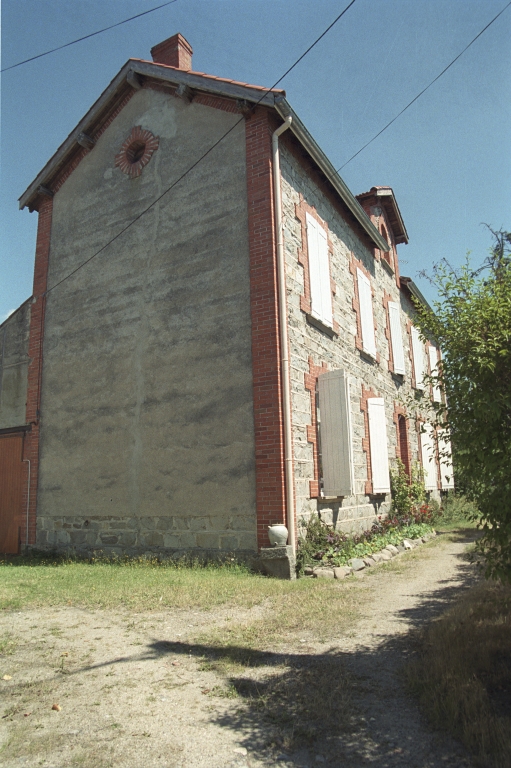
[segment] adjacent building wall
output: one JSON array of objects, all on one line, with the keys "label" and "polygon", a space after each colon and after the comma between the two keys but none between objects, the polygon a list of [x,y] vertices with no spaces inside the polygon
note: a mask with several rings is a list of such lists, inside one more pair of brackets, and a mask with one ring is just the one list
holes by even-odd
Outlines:
[{"label": "adjacent building wall", "polygon": [[[239,119],[239,113],[183,101],[153,89],[138,90],[54,197],[45,325],[37,545],[134,552],[150,551],[159,553],[185,549],[255,551],[256,545],[254,447],[245,147],[245,128],[243,122],[180,182],[179,177]],[[115,166],[115,157],[134,126],[140,126],[159,139],[159,145],[139,177],[132,179]],[[52,288],[132,221],[176,181],[177,185],[104,251],[59,286]]]},{"label": "adjacent building wall", "polygon": [[31,299],[25,302],[0,325],[0,429],[25,425],[25,417],[27,393],[28,349],[31,307]]},{"label": "adjacent building wall", "polygon": [[[409,341],[404,310],[401,316],[403,340],[405,345],[406,373],[404,377],[395,376],[389,370],[389,345],[385,298],[401,303],[401,297],[395,275],[356,234],[354,229],[318,186],[297,156],[283,145],[281,155],[285,253],[287,275],[288,329],[290,346],[296,511],[299,524],[319,510],[323,519],[345,529],[362,529],[370,527],[376,515],[384,513],[389,509],[390,496],[372,496],[367,493],[368,471],[368,450],[367,417],[361,409],[367,396],[384,397],[389,459],[392,463],[397,454],[396,407],[411,394],[411,360],[407,353]],[[315,418],[315,383],[320,372],[344,368],[351,378],[351,408],[355,481],[355,492],[353,496],[326,501],[315,497],[314,486],[319,480],[314,454]],[[315,213],[328,233],[330,253],[330,274],[334,289],[333,310],[335,335],[329,335],[308,321],[304,308],[308,267],[303,260],[304,240],[303,216],[306,209]],[[376,332],[377,361],[373,360],[356,348],[357,326],[355,283],[353,271],[354,259],[367,271],[373,291],[373,308]],[[409,436],[412,459],[418,460],[418,449],[415,425],[410,423]]]}]

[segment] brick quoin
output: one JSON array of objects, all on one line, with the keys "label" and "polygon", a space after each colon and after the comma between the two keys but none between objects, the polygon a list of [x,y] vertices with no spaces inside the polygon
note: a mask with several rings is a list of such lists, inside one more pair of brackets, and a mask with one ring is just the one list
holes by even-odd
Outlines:
[{"label": "brick quoin", "polygon": [[326,364],[315,365],[312,356],[308,358],[309,367],[309,373],[304,373],[305,387],[310,393],[311,399],[311,424],[307,426],[307,441],[313,445],[313,459],[314,479],[310,481],[309,485],[311,498],[320,498],[320,492],[319,454],[318,449],[318,429],[316,399],[316,393],[317,383],[319,375],[327,372],[328,368]]},{"label": "brick quoin", "polygon": [[278,292],[272,173],[272,161],[271,140],[273,129],[267,110],[260,106],[246,120],[246,153],[250,276],[250,295],[252,330],[252,349],[256,482],[256,505],[258,546],[269,546],[267,525],[286,522],[284,449],[280,346],[278,314]]},{"label": "brick quoin", "polygon": [[[26,422],[32,429],[26,434],[24,442],[23,459],[30,461],[30,494],[28,512],[28,545],[34,545],[36,540],[36,527],[39,451],[40,409],[43,355],[44,321],[46,300],[45,293],[47,286],[53,202],[51,198],[43,198],[39,206],[39,213],[36,246],[33,290],[28,351],[29,359],[27,389]],[[23,498],[24,510],[27,510],[28,462],[24,461],[25,477]],[[21,537],[23,543],[27,542],[26,516],[23,514]]]}]

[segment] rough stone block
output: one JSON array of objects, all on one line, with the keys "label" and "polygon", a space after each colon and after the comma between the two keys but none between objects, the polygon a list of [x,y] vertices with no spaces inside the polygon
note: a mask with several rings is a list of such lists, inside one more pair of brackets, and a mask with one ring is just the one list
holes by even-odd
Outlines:
[{"label": "rough stone block", "polygon": [[217,533],[211,532],[205,533],[197,533],[196,538],[196,546],[207,549],[219,549],[220,545],[219,536]]},{"label": "rough stone block", "polygon": [[179,549],[182,545],[180,536],[175,534],[165,533],[164,536],[164,547],[170,549]]},{"label": "rough stone block", "polygon": [[256,569],[268,575],[283,579],[292,580],[296,578],[296,566],[295,557],[291,546],[288,545],[280,547],[261,548],[258,558],[255,558],[253,564]]},{"label": "rough stone block", "polygon": [[334,579],[335,577],[334,570],[330,568],[315,568],[313,574],[315,578],[319,578]]},{"label": "rough stone block", "polygon": [[123,547],[134,547],[136,543],[137,537],[136,533],[132,532],[122,533],[119,537],[119,544]]},{"label": "rough stone block", "polygon": [[412,541],[413,540],[405,539],[402,541],[403,545],[406,550],[410,550],[414,549],[415,545]]},{"label": "rough stone block", "polygon": [[392,557],[391,553],[386,550],[382,550],[379,554],[383,561],[388,561],[392,559]]},{"label": "rough stone block", "polygon": [[352,573],[352,569],[350,567],[346,566],[338,566],[340,567],[335,567],[333,570],[335,579],[342,579],[348,576]]},{"label": "rough stone block", "polygon": [[164,540],[163,538],[163,534],[155,531],[151,531],[140,536],[142,546],[157,547],[163,547]]},{"label": "rough stone block", "polygon": [[371,557],[376,563],[382,562],[384,559],[381,554],[382,553],[377,552],[372,554]]},{"label": "rough stone block", "polygon": [[365,564],[363,560],[360,558],[352,558],[349,562],[350,565],[354,572],[362,570],[365,568]]},{"label": "rough stone block", "polygon": [[101,545],[112,547],[110,546],[116,546],[119,542],[119,537],[116,535],[101,533],[99,538]]},{"label": "rough stone block", "polygon": [[234,536],[230,535],[220,536],[220,546],[222,550],[229,551],[235,551],[238,547],[238,538]]},{"label": "rough stone block", "polygon": [[390,544],[385,547],[385,549],[388,551],[394,556],[398,554],[399,551],[397,547],[391,544]]},{"label": "rough stone block", "polygon": [[375,560],[371,557],[364,557],[363,560],[365,564],[367,567],[371,567],[376,565],[376,560]]}]

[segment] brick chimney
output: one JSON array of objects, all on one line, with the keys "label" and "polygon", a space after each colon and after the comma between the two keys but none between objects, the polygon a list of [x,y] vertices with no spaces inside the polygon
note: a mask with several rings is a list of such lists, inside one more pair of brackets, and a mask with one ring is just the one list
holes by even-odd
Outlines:
[{"label": "brick chimney", "polygon": [[151,54],[154,62],[160,64],[168,65],[181,70],[189,71],[192,67],[192,56],[193,52],[192,48],[186,39],[179,33],[178,33],[154,46],[151,50]]}]

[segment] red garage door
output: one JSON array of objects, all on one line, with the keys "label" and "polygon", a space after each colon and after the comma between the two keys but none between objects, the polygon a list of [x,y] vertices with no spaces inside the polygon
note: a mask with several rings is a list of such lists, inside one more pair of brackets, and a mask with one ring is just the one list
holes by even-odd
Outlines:
[{"label": "red garage door", "polygon": [[0,553],[15,554],[19,552],[20,540],[20,532],[22,509],[22,464],[23,434],[14,434],[0,435]]}]

